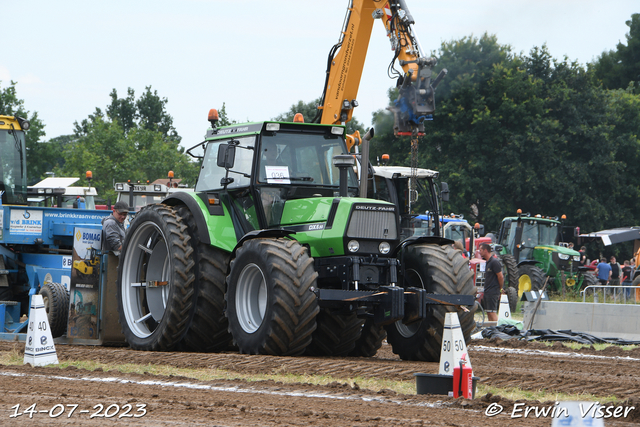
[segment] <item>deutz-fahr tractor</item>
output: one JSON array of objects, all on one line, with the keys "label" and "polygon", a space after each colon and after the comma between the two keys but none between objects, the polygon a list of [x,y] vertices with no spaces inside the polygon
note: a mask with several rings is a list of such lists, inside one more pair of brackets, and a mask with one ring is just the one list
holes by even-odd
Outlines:
[{"label": "deutz-fahr tractor", "polygon": [[552,291],[560,291],[564,286],[577,292],[582,286],[597,284],[595,277],[580,266],[580,253],[560,244],[562,237],[562,223],[558,218],[523,215],[519,209],[517,217],[508,217],[503,219],[498,238],[500,258],[509,271],[509,277],[518,278],[510,280],[509,286],[517,288],[519,298],[523,292],[539,290],[543,287],[548,275],[549,281],[546,287]]},{"label": "deutz-fahr tractor", "polygon": [[142,350],[165,350],[220,351],[235,347],[243,354],[372,356],[380,346],[385,334],[395,353],[403,359],[437,361],[440,355],[445,313],[457,310],[465,339],[474,327],[475,290],[467,262],[448,240],[436,237],[400,239],[399,213],[393,203],[359,197],[353,158],[347,151],[344,126],[264,121],[217,128],[217,115],[213,109],[205,141],[187,151],[200,159],[201,171],[194,191],[172,193],[162,204],[147,205],[136,215],[125,238],[119,266],[118,307],[125,337],[132,348]]}]

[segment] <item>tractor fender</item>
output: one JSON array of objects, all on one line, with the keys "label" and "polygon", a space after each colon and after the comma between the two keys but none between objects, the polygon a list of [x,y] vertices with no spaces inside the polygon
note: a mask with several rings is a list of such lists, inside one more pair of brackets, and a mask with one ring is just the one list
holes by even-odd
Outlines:
[{"label": "tractor fender", "polygon": [[296,234],[296,232],[288,230],[280,229],[265,229],[261,230],[254,230],[247,233],[239,240],[237,244],[232,251],[231,258],[235,257],[236,250],[243,245],[246,241],[259,238],[289,238],[295,240],[291,236],[292,234]]},{"label": "tractor fender", "polygon": [[542,262],[541,261],[533,260],[522,260],[524,261],[520,261],[517,265],[518,268],[523,265],[529,265],[542,264]]},{"label": "tractor fender", "polygon": [[436,244],[442,246],[446,245],[450,245],[455,242],[446,238],[434,236],[413,236],[404,240],[396,247],[392,253],[392,257],[397,257],[398,253],[403,249],[408,246],[416,244]]},{"label": "tractor fender", "polygon": [[186,205],[186,206],[192,214],[196,223],[198,236],[200,242],[209,245],[211,244],[208,227],[201,207],[198,203],[195,198],[188,193],[177,192],[168,196],[162,203],[168,206],[175,207],[181,205]]}]

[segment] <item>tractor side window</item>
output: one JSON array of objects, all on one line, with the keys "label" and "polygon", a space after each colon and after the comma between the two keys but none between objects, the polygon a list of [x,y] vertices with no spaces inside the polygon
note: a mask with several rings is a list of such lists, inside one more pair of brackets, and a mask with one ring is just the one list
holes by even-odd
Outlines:
[{"label": "tractor side window", "polygon": [[373,199],[388,201],[391,201],[389,190],[387,185],[386,178],[381,176],[375,175],[373,179],[374,180],[373,185],[369,184],[367,191],[367,197]]},{"label": "tractor side window", "polygon": [[523,232],[522,236],[523,246],[520,253],[520,260],[533,258],[533,250],[539,243],[539,228],[537,222],[527,223],[523,224]]},{"label": "tractor side window", "polygon": [[233,203],[233,207],[237,212],[243,227],[245,233],[253,230],[260,229],[254,200],[249,190],[245,189],[240,191],[230,192]]},{"label": "tractor side window", "polygon": [[[240,143],[236,148],[234,166],[230,169],[229,178],[233,178],[233,182],[226,187],[229,189],[247,187],[250,183],[250,178],[242,174],[250,176],[252,171],[253,157],[253,148],[255,144],[255,136],[248,136],[234,139]],[[226,175],[226,169],[217,166],[217,155],[220,144],[229,142],[227,141],[216,141],[208,144],[205,152],[199,178],[195,190],[202,191],[214,190],[222,188],[221,181]]]},{"label": "tractor side window", "polygon": [[26,170],[23,164],[25,154],[24,149],[25,145],[24,136],[22,132],[9,131],[5,129],[0,129],[0,192],[2,192],[2,202],[6,204],[27,204],[26,193],[27,189],[26,182]]}]

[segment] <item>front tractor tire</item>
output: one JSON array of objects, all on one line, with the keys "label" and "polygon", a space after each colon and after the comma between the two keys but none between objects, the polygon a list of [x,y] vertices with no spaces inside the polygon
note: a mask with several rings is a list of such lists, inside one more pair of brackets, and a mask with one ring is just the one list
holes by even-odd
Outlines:
[{"label": "front tractor tire", "polygon": [[518,287],[518,295],[521,296],[525,292],[536,291],[541,290],[545,283],[546,275],[542,269],[532,264],[525,264],[520,266],[519,270]]},{"label": "front tractor tire", "polygon": [[313,260],[307,253],[307,249],[294,240],[259,238],[246,241],[236,252],[236,257],[231,262],[230,273],[227,279],[227,315],[233,342],[241,353],[252,354],[267,354],[281,356],[293,356],[302,354],[311,342],[313,333],[316,328],[316,317],[319,311],[316,296],[310,289],[316,284],[317,273],[314,269]]},{"label": "front tractor tire", "polygon": [[[404,265],[404,282],[407,286],[427,289],[427,293],[446,294],[475,295],[476,289],[473,283],[473,275],[469,268],[468,260],[462,257],[461,253],[449,245],[441,246],[437,245],[417,244],[408,247],[405,251],[402,261]],[[399,321],[387,326],[387,340],[394,352],[403,360],[417,360],[433,362],[438,362],[440,358],[443,331],[446,313],[456,311],[455,307],[451,306],[429,304],[426,318],[408,325]],[[474,317],[475,307],[468,312],[458,311],[459,320],[465,340],[468,342],[475,325]]]},{"label": "front tractor tire", "polygon": [[118,271],[117,294],[119,318],[126,339],[132,349],[158,351],[171,350],[179,344],[188,330],[193,316],[195,301],[195,253],[187,226],[174,209],[164,205],[155,204],[146,206],[137,214],[128,231],[123,244]]}]

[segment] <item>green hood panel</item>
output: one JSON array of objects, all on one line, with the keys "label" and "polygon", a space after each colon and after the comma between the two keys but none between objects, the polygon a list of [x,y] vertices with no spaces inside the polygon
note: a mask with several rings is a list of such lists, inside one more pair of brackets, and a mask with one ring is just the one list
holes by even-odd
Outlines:
[{"label": "green hood panel", "polygon": [[313,222],[323,222],[327,221],[333,200],[333,198],[321,197],[313,198],[290,200],[285,203],[281,219],[281,225],[284,226],[301,224]]},{"label": "green hood panel", "polygon": [[567,248],[563,246],[551,245],[543,245],[545,246],[540,245],[542,246],[537,246],[536,245],[535,250],[545,251],[550,253],[555,252],[562,254],[570,255],[571,256],[580,255],[580,253],[579,252],[572,249]]},{"label": "green hood panel", "polygon": [[358,198],[338,198],[340,201],[333,222],[328,229],[327,221],[334,198],[319,198],[290,200],[285,203],[281,224],[283,228],[297,231],[293,237],[301,243],[309,245],[312,257],[344,256],[344,239],[352,207],[355,203],[377,204],[394,206],[390,203],[370,199]]}]

